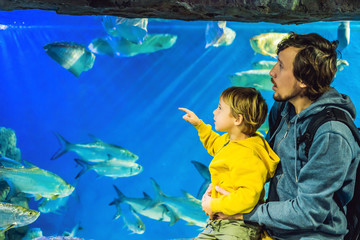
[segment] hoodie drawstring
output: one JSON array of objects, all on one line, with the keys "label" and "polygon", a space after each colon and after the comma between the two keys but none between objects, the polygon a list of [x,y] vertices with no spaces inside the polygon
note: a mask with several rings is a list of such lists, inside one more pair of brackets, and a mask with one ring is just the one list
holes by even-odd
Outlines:
[{"label": "hoodie drawstring", "polygon": [[297,162],[298,150],[297,135],[297,130],[296,123],[297,125],[298,115],[295,119],[294,124],[294,130],[295,146],[296,144],[295,149],[295,165],[294,163],[295,167],[294,169],[295,173],[295,178],[296,182],[298,182],[297,169]]}]

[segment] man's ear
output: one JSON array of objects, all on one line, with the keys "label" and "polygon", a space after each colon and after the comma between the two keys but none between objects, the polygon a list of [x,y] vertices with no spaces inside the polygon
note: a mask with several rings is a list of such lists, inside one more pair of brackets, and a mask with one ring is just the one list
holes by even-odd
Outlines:
[{"label": "man's ear", "polygon": [[238,117],[234,120],[234,124],[238,126],[242,124],[243,120],[243,115],[242,114],[238,114]]},{"label": "man's ear", "polygon": [[304,89],[305,88],[307,88],[307,86],[302,80],[298,81],[300,82],[299,86]]}]

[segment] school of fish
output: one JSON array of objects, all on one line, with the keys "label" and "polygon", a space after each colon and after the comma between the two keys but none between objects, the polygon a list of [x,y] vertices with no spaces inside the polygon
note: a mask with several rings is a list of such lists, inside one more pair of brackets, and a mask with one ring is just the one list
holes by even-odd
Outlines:
[{"label": "school of fish", "polygon": [[[67,182],[57,174],[41,168],[27,161],[19,161],[0,155],[0,180],[7,183],[0,185],[0,240],[7,230],[31,224],[39,217],[40,213],[61,213],[66,207],[68,199],[73,195],[75,187]],[[83,72],[92,69],[96,58],[95,54],[113,57],[131,57],[141,54],[148,54],[171,48],[176,43],[178,36],[170,34],[160,34],[148,33],[147,27],[149,23],[147,18],[128,19],[120,17],[102,16],[101,21],[107,35],[94,38],[88,46],[74,42],[58,42],[48,43],[44,47],[46,54],[63,67],[77,77]],[[200,199],[210,182],[210,174],[208,168],[200,162],[191,161],[204,180],[199,189],[196,198],[184,191],[182,196],[169,196],[164,194],[159,184],[152,178],[150,179],[155,194],[152,199],[145,191],[142,198],[133,198],[125,196],[123,192],[114,185],[116,195],[114,199],[109,205],[114,205],[116,209],[114,220],[120,218],[130,232],[136,234],[143,234],[146,228],[140,216],[159,221],[169,222],[170,227],[180,220],[204,228],[206,224],[207,217],[202,210]],[[99,176],[103,177],[118,178],[135,176],[143,171],[143,167],[137,163],[139,156],[118,145],[107,143],[91,135],[93,141],[86,143],[71,143],[59,134],[55,133],[61,147],[54,154],[50,160],[54,160],[71,151],[80,156],[74,160],[82,168],[74,179],[79,178],[88,171],[94,171]],[[228,76],[233,86],[253,87],[263,91],[269,91],[273,87],[268,73],[277,62],[266,59],[252,63],[252,68]],[[236,32],[225,25],[227,21],[209,22],[205,30],[205,48],[216,47],[225,47],[232,44],[236,36]],[[257,53],[275,58],[277,46],[290,33],[268,32],[250,38],[250,47]],[[350,42],[350,21],[344,21],[339,24],[337,34],[339,43],[338,49],[343,52]],[[10,203],[10,199],[20,197],[25,198],[33,197],[38,203],[38,211],[29,209],[27,205],[22,206]],[[49,239],[42,235],[41,229],[29,229],[28,235],[22,239]],[[349,64],[345,59],[338,59],[337,64],[338,70],[342,71]],[[75,239],[76,232],[80,229],[78,224],[68,236]],[[265,132],[268,128],[267,123],[260,129]]]}]

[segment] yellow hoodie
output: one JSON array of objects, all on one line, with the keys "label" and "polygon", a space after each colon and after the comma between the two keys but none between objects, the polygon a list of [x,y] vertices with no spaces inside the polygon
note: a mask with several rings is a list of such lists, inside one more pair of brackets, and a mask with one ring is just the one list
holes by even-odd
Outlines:
[{"label": "yellow hoodie", "polygon": [[[195,127],[198,131],[200,139],[207,151],[214,157],[209,166],[209,170],[211,174],[211,180],[213,188],[212,191],[211,209],[213,213],[220,212],[228,215],[232,215],[240,213],[249,213],[255,207],[258,202],[263,200],[264,194],[264,185],[266,181],[274,175],[276,167],[280,159],[270,147],[264,138],[256,134],[253,136],[241,141],[230,141],[227,133],[220,136],[217,132],[212,131],[211,126],[202,122]],[[222,195],[215,190],[216,185],[231,193],[227,195]]]}]

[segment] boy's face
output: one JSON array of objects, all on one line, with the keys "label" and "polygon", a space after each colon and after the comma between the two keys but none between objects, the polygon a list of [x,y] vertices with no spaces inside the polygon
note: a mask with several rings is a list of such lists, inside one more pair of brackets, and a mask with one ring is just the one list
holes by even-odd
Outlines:
[{"label": "boy's face", "polygon": [[296,56],[300,49],[293,47],[288,47],[280,52],[278,55],[278,61],[269,73],[271,77],[271,82],[274,84],[272,90],[275,91],[273,96],[274,100],[279,101],[290,101],[292,104],[298,98],[303,95],[301,94],[304,90],[304,84],[299,82],[295,77],[293,73],[293,63]]},{"label": "boy's face", "polygon": [[236,127],[235,126],[235,120],[236,120],[231,113],[231,110],[229,105],[224,102],[222,98],[220,98],[218,108],[217,108],[213,111],[215,123],[215,129],[219,131],[226,132],[230,132],[232,128]]}]

